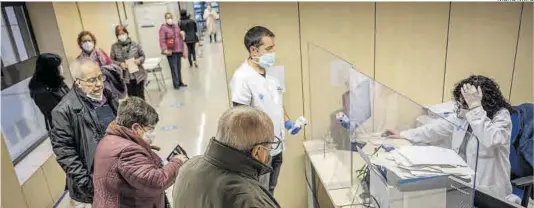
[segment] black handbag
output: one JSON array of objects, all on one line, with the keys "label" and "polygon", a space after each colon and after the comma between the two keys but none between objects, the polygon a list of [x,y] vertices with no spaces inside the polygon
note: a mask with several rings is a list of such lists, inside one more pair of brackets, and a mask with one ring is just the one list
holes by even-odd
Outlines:
[{"label": "black handbag", "polygon": [[164,203],[164,208],[171,208],[171,206],[166,193],[165,192]]}]

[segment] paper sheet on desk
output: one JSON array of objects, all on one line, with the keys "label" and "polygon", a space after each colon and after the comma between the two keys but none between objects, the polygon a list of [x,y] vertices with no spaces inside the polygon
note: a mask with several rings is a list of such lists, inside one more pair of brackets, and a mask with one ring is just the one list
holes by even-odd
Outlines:
[{"label": "paper sheet on desk", "polygon": [[[390,170],[396,174],[401,178],[411,178],[428,176],[447,175],[454,175],[466,179],[470,179],[474,172],[471,168],[459,166],[455,167],[445,167],[437,165],[428,165],[430,166],[422,165],[414,166],[403,156],[396,150],[389,153],[384,153],[380,155],[376,161],[381,162],[383,166],[387,167]],[[375,162],[375,160],[372,161]]]},{"label": "paper sheet on desk", "polygon": [[373,164],[381,166],[386,168],[387,170],[392,172],[400,178],[403,179],[415,178],[415,176],[410,173],[410,172],[400,168],[397,165],[394,161],[388,160],[382,157],[377,157],[379,158],[373,158],[372,160]]},{"label": "paper sheet on desk", "polygon": [[457,153],[450,149],[443,148],[432,146],[405,146],[398,149],[398,153],[405,157],[412,165],[443,165],[458,166],[467,167],[466,163]]},{"label": "paper sheet on desk", "polygon": [[138,65],[135,62],[135,58],[130,58],[132,59],[128,59],[124,62],[126,62],[129,73],[134,73],[138,71],[139,71]]}]

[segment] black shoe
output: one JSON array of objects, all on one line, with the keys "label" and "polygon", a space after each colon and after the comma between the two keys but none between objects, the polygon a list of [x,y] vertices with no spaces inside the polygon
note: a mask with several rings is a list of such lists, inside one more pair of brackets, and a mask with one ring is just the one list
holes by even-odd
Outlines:
[{"label": "black shoe", "polygon": [[194,64],[195,68],[198,68],[198,65],[195,61]]},{"label": "black shoe", "polygon": [[188,87],[188,85],[183,83],[182,83],[178,86],[181,87]]}]

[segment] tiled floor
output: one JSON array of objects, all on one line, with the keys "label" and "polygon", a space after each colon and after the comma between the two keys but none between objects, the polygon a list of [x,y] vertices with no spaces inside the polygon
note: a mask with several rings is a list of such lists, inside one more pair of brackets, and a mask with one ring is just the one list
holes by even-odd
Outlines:
[{"label": "tiled floor", "polygon": [[[186,150],[189,156],[195,156],[203,153],[208,141],[216,132],[217,119],[229,106],[226,78],[222,48],[221,43],[204,43],[202,50],[202,58],[198,58],[199,68],[189,68],[186,58],[182,60],[182,73],[184,77],[184,82],[190,86],[186,89],[176,90],[172,88],[171,76],[168,68],[163,68],[163,72],[165,79],[167,88],[167,92],[159,94],[155,81],[151,75],[150,78],[151,82],[147,89],[150,103],[157,108],[159,114],[160,120],[156,128],[156,135],[155,144],[162,147],[158,154],[165,158],[178,143]],[[62,201],[58,208],[69,207],[69,199],[67,195]],[[168,191],[168,196],[172,196],[172,186]],[[164,59],[161,61],[168,61]]]}]

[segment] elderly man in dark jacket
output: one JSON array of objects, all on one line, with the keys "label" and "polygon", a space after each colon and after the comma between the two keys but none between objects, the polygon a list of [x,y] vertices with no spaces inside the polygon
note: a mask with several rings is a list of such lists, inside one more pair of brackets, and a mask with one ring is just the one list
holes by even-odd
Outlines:
[{"label": "elderly man in dark jacket", "polygon": [[52,123],[53,128],[50,132],[51,143],[58,163],[66,173],[68,190],[74,207],[83,207],[87,204],[91,204],[93,200],[93,185],[92,176],[94,157],[95,151],[98,143],[103,136],[108,125],[115,119],[118,106],[118,101],[116,96],[104,88],[104,83],[105,79],[100,68],[97,63],[91,60],[83,59],[78,59],[71,64],[70,69],[75,80],[73,88],[52,111]]},{"label": "elderly man in dark jacket", "polygon": [[217,135],[210,142],[204,155],[193,158],[183,165],[175,182],[173,193],[174,208],[189,208],[193,207],[212,208],[256,207],[267,208],[276,208],[280,206],[268,190],[258,181],[258,177],[263,174],[268,173],[273,170],[267,164],[269,160],[271,148],[275,148],[281,143],[280,139],[275,139],[272,121],[266,113],[249,106],[239,106],[231,109],[224,113],[219,121]]}]

